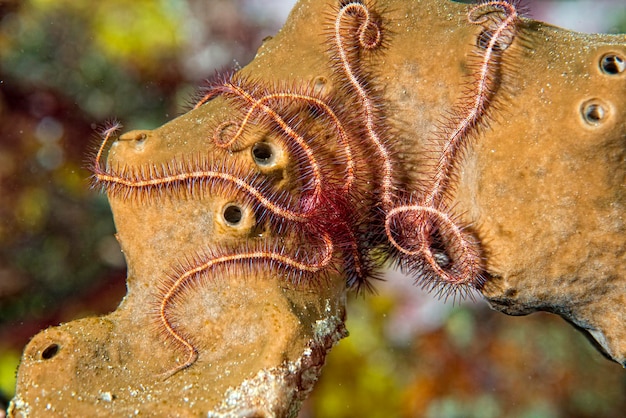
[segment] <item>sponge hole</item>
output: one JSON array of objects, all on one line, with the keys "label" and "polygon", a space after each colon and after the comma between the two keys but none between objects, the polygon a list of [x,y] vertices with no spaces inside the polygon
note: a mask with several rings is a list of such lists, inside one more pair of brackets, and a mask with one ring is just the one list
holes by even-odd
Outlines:
[{"label": "sponge hole", "polygon": [[229,204],[224,207],[223,212],[223,219],[227,225],[235,227],[240,225],[243,219],[244,212],[240,205],[233,204]]},{"label": "sponge hole", "polygon": [[582,104],[580,110],[583,121],[588,125],[597,126],[601,124],[605,121],[608,116],[608,107],[598,100],[597,99],[593,99],[587,101]]},{"label": "sponge hole", "polygon": [[613,53],[607,53],[601,57],[599,65],[602,72],[608,75],[618,75],[623,73],[626,69],[626,62],[623,56]]},{"label": "sponge hole", "polygon": [[263,167],[268,167],[272,166],[276,163],[277,159],[278,151],[274,145],[270,143],[266,142],[259,142],[254,144],[252,148],[252,157],[254,161],[258,166]]},{"label": "sponge hole", "polygon": [[41,353],[41,359],[44,360],[49,360],[55,357],[58,353],[60,349],[59,345],[55,343],[48,345]]}]

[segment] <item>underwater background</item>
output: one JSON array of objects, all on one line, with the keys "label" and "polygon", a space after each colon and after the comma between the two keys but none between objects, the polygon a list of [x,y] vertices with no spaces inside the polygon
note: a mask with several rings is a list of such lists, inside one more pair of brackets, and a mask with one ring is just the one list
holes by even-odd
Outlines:
[{"label": "underwater background", "polygon": [[[15,373],[22,348],[37,331],[62,322],[113,311],[125,294],[125,263],[114,236],[114,226],[106,198],[89,188],[89,173],[83,166],[95,142],[97,128],[114,117],[128,129],[153,129],[187,111],[196,88],[220,71],[240,68],[250,61],[264,37],[273,35],[286,19],[295,0],[101,0],[97,2],[69,0],[0,0],[0,411],[4,410],[14,391]],[[490,310],[484,301],[442,302],[414,287],[411,280],[391,271],[375,295],[349,297],[347,326],[351,335],[332,350],[318,385],[301,410],[300,417],[386,417],[487,418],[494,417],[545,418],[622,417],[626,408],[626,375],[622,368],[599,355],[581,334],[555,315],[535,314],[525,317],[508,317]],[[609,1],[525,1],[531,17],[582,32],[626,33],[626,4],[621,0]]]}]

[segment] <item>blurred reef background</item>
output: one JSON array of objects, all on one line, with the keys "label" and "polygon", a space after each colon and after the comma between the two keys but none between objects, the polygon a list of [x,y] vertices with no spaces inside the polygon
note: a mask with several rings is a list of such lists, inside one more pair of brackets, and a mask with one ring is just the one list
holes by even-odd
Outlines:
[{"label": "blurred reef background", "polygon": [[[262,39],[275,33],[285,20],[295,0],[103,0],[96,2],[81,0],[0,0],[0,417],[13,393],[20,352],[31,336],[48,326],[113,310],[125,293],[125,264],[114,236],[114,227],[106,198],[89,188],[89,172],[83,168],[96,139],[96,130],[114,117],[128,129],[153,129],[186,111],[196,88],[218,71],[243,67],[253,56]],[[378,286],[379,294],[350,298],[347,325],[352,335],[335,347],[313,394],[302,409],[301,417],[388,417],[485,418],[495,417],[545,418],[622,417],[626,407],[626,373],[617,365],[603,359],[577,331],[555,316],[542,313],[514,319],[491,311],[484,302],[444,303],[420,291],[394,271],[389,273],[388,281]],[[623,1],[525,1],[534,19],[585,32],[626,32],[626,5]]]}]

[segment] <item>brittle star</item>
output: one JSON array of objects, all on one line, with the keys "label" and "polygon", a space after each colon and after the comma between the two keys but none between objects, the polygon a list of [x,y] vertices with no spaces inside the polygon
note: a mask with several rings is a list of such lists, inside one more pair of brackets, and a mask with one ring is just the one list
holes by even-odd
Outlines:
[{"label": "brittle star", "polygon": [[[187,289],[196,285],[202,277],[216,276],[231,264],[241,270],[256,269],[283,275],[287,280],[316,282],[334,266],[345,273],[349,287],[368,288],[377,266],[370,255],[370,245],[360,234],[379,220],[358,214],[372,212],[360,203],[378,201],[384,216],[384,231],[392,256],[423,283],[454,290],[467,286],[481,286],[479,243],[454,220],[442,199],[450,188],[450,178],[460,150],[468,145],[468,136],[484,116],[493,87],[494,67],[499,64],[500,54],[513,40],[518,17],[515,7],[506,1],[484,2],[469,10],[470,23],[490,26],[469,104],[463,107],[439,136],[443,146],[428,188],[407,197],[399,193],[391,144],[395,138],[388,138],[380,99],[371,94],[372,81],[361,66],[358,50],[370,51],[383,45],[381,21],[363,1],[340,2],[334,22],[331,40],[335,73],[359,105],[359,127],[347,122],[332,100],[300,86],[294,89],[266,87],[262,82],[233,76],[220,84],[214,85],[195,108],[218,96],[231,100],[241,115],[236,119],[223,122],[214,130],[213,139],[216,147],[234,150],[234,143],[245,149],[247,126],[253,124],[275,134],[295,162],[295,177],[301,188],[295,196],[281,193],[263,176],[235,163],[216,162],[207,157],[183,158],[165,164],[111,169],[102,165],[103,154],[117,127],[107,129],[94,159],[93,168],[95,182],[112,195],[123,199],[152,200],[168,193],[175,198],[222,194],[240,197],[266,220],[274,231],[305,237],[300,244],[312,250],[323,243],[321,255],[310,258],[269,238],[228,248],[213,246],[192,257],[192,262],[180,261],[162,281],[156,296],[158,308],[155,314],[166,339],[187,352],[187,359],[162,375],[168,377],[192,365],[199,358],[192,333],[173,323],[171,309]],[[378,191],[369,196],[352,195],[353,186],[361,180],[356,174],[354,149],[359,149],[362,134],[377,152],[383,168]],[[324,119],[334,130],[343,176],[336,176],[337,164],[324,164],[338,157],[328,155],[328,144],[320,144],[299,129],[301,116]],[[315,109],[316,115],[300,115],[303,106]],[[334,260],[336,250],[343,254],[339,267]],[[224,141],[229,126],[236,131]]]}]

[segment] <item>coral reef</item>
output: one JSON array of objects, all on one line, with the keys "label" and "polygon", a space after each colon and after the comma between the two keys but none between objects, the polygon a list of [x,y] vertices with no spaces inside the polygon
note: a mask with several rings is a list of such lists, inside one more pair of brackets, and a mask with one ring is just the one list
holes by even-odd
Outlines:
[{"label": "coral reef", "polygon": [[128,263],[128,294],[116,311],[104,317],[79,320],[40,332],[26,347],[19,370],[17,393],[10,409],[11,416],[125,416],[138,413],[167,416],[294,416],[318,377],[327,352],[343,336],[346,292],[374,287],[378,269],[387,257],[413,276],[417,284],[448,298],[480,291],[494,308],[515,316],[541,310],[557,313],[592,336],[611,359],[626,365],[624,249],[624,123],[626,37],[622,35],[581,35],[522,18],[511,2],[489,0],[472,7],[442,0],[346,2],[304,0],[297,4],[284,28],[261,46],[255,59],[241,71],[211,83],[192,111],[153,131],[132,131],[118,137],[116,124],[103,131],[103,143],[93,158],[94,183],[108,192],[120,243]]}]

